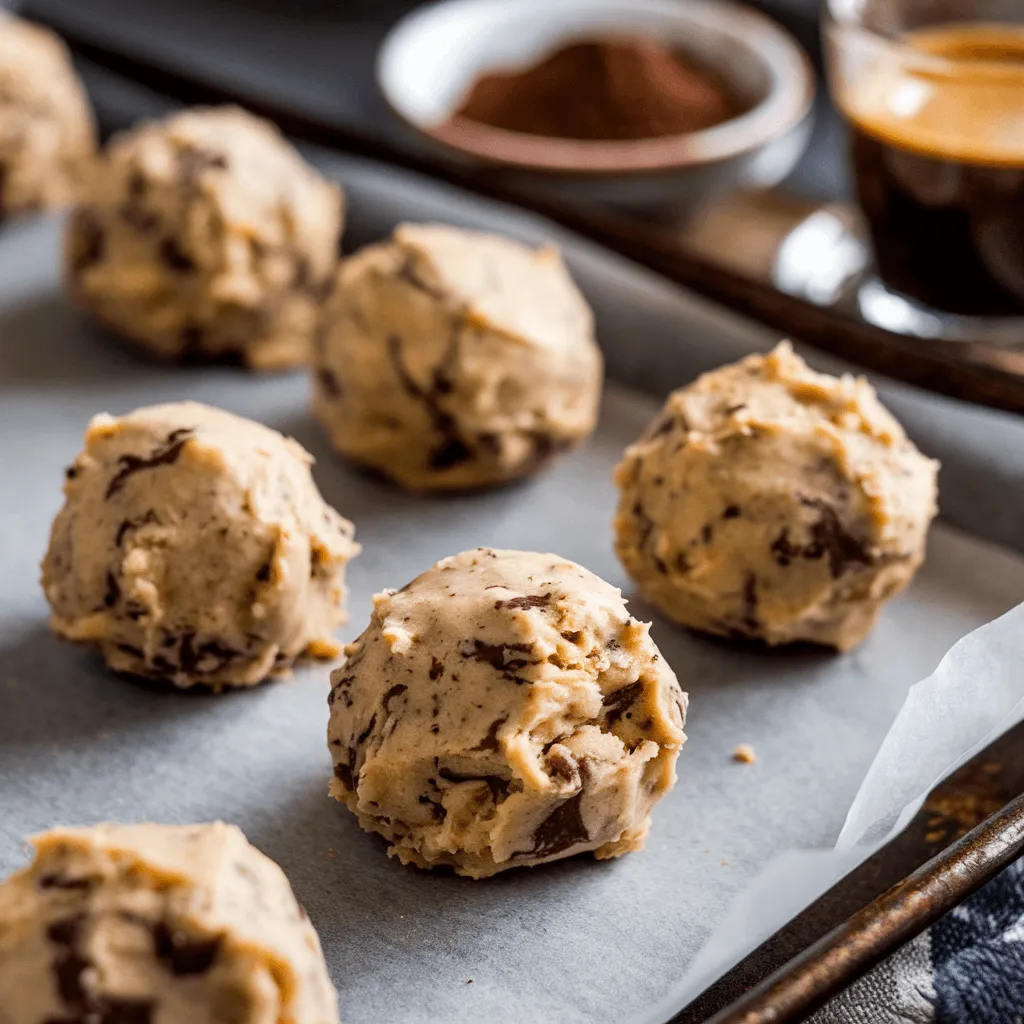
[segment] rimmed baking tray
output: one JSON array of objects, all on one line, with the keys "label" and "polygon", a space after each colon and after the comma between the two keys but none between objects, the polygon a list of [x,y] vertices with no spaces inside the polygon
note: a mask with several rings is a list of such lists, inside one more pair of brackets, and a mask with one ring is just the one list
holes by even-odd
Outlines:
[{"label": "rimmed baking tray", "polygon": [[[60,505],[60,479],[91,413],[186,397],[219,404],[294,435],[318,457],[317,478],[326,497],[355,522],[365,551],[351,568],[351,637],[366,623],[371,592],[404,582],[440,556],[481,543],[556,550],[631,591],[611,551],[612,465],[659,406],[658,396],[704,369],[773,343],[771,334],[690,296],[612,254],[556,231],[540,220],[386,167],[310,150],[310,155],[347,185],[351,207],[349,247],[380,236],[400,219],[439,219],[540,240],[555,236],[596,310],[610,375],[600,429],[588,446],[524,487],[459,499],[414,499],[352,472],[332,456],[308,414],[303,375],[256,379],[230,370],[171,370],[139,361],[80,320],[59,296],[57,220],[10,225],[0,233],[0,557],[0,871],[20,863],[22,836],[51,824],[102,819],[233,820],[285,868],[319,928],[347,1021],[640,1021],[653,1004],[693,994],[676,988],[685,968],[733,896],[777,851],[831,843],[860,780],[909,685],[930,671],[955,638],[1024,599],[1024,560],[1007,546],[1021,536],[1024,424],[881,381],[886,399],[926,449],[944,459],[944,513],[919,580],[890,609],[869,642],[852,656],[742,651],[687,635],[655,617],[654,635],[691,694],[690,741],[680,761],[680,786],[658,807],[647,851],[612,864],[582,858],[481,883],[401,868],[326,795],[326,669],[310,666],[290,682],[220,697],[152,693],[111,677],[90,655],[61,645],[48,634],[36,573],[51,517]],[[739,741],[754,744],[760,759],[753,767],[734,764],[729,755]]]}]

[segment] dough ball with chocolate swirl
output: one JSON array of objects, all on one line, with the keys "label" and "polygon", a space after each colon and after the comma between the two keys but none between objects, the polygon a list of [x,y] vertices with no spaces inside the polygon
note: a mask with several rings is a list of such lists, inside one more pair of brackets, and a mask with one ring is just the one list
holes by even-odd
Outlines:
[{"label": "dough ball with chocolate swirl", "polygon": [[591,312],[554,248],[532,249],[508,239],[441,225],[399,225],[390,241],[366,248],[343,261],[316,349],[313,408],[336,450],[355,462],[380,472],[413,491],[477,489],[532,474],[554,454],[584,439],[595,426],[602,379],[602,360],[594,339]]},{"label": "dough ball with chocolate swirl", "polygon": [[65,243],[65,276],[71,297],[97,320],[152,355],[166,360],[237,362],[254,369],[269,370],[307,363],[319,308],[335,268],[344,205],[340,189],[311,168],[271,124],[236,108],[191,109],[115,138],[103,152],[69,221]]},{"label": "dough ball with chocolate swirl", "polygon": [[49,30],[20,20],[0,10],[0,217],[54,208],[72,201],[79,182],[96,149],[96,131],[91,106],[62,41]]},{"label": "dough ball with chocolate swirl", "polygon": [[645,596],[677,623],[714,634],[758,639],[773,645],[803,640],[848,651],[866,636],[885,602],[907,586],[923,558],[927,531],[936,510],[937,463],[920,454],[865,380],[816,374],[784,342],[766,356],[753,356],[713,372],[671,395],[661,413],[629,450],[615,472],[622,493],[615,525],[617,553]]},{"label": "dough ball with chocolate swirl", "polygon": [[231,1024],[287,1021],[296,1024],[338,1024],[337,999],[326,970],[318,937],[279,866],[249,844],[237,827],[216,823],[184,826],[103,824],[90,828],[59,828],[33,837],[34,862],[0,884],[0,1018],[7,1024],[186,1024]]},{"label": "dough ball with chocolate swirl", "polygon": [[112,669],[187,687],[200,684],[214,688],[252,685],[287,670],[299,656],[332,657],[340,652],[331,634],[345,619],[345,565],[358,551],[351,525],[323,501],[310,472],[312,458],[297,442],[261,425],[211,407],[187,402],[143,408],[117,419],[103,413],[92,420],[85,435],[85,447],[66,472],[64,506],[55,519],[42,571],[43,589],[52,609],[51,626],[64,639],[98,648]]},{"label": "dough ball with chocolate swirl", "polygon": [[364,828],[382,834],[400,861],[426,868],[449,864],[461,875],[480,879],[510,868],[536,865],[584,852],[608,859],[641,848],[650,825],[650,809],[673,785],[688,701],[643,624],[630,617],[619,591],[580,566],[551,554],[480,549],[444,559],[400,591],[377,594],[370,626],[346,651],[348,662],[332,674],[329,743],[334,762],[333,795],[355,813]]}]

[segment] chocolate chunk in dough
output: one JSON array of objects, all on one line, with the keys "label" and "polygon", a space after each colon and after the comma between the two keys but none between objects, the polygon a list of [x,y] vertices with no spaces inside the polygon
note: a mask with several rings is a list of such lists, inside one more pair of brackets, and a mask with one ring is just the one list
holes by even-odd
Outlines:
[{"label": "chocolate chunk in dough", "polygon": [[369,628],[345,650],[350,662],[334,673],[328,739],[334,765],[333,795],[354,812],[365,829],[383,834],[401,862],[426,868],[447,865],[474,879],[587,851],[602,859],[641,848],[653,804],[673,786],[687,702],[671,669],[659,655],[646,626],[631,618],[618,591],[580,566],[553,555],[479,548],[444,560],[401,590],[377,595]]},{"label": "chocolate chunk in dough", "polygon": [[9,1024],[236,1024],[242,1021],[290,1021],[299,1024],[338,1024],[337,1004],[315,932],[279,867],[248,843],[237,827],[217,823],[183,826],[102,824],[92,828],[59,828],[32,838],[37,853],[32,864],[0,883],[0,1019]]},{"label": "chocolate chunk in dough", "polygon": [[251,685],[287,670],[300,655],[332,656],[338,652],[330,634],[344,621],[344,566],[358,552],[351,525],[323,502],[310,473],[311,458],[296,442],[254,422],[193,402],[143,408],[118,419],[102,414],[90,423],[82,451],[65,481],[65,505],[55,521],[43,570],[43,588],[53,610],[51,625],[65,639],[98,647],[113,669],[186,687],[198,684],[214,687]]},{"label": "chocolate chunk in dough", "polygon": [[617,554],[646,597],[677,622],[703,631],[779,644],[805,640],[847,651],[866,637],[885,602],[909,584],[924,555],[927,530],[936,510],[937,463],[920,454],[865,380],[816,374],[784,342],[767,356],[754,356],[706,375],[670,396],[660,417],[626,453],[615,474],[622,494],[615,525]]},{"label": "chocolate chunk in dough", "polygon": [[324,313],[323,328],[315,352],[313,409],[337,451],[357,462],[381,472],[415,491],[475,489],[527,476],[591,432],[595,424],[602,377],[602,360],[594,339],[591,312],[552,248],[531,249],[507,239],[436,225],[401,225],[388,242],[368,247],[344,261]]}]

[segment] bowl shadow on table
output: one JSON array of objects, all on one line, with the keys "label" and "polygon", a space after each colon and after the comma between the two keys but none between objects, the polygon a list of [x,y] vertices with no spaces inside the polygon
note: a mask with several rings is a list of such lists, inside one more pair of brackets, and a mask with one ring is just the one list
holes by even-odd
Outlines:
[{"label": "bowl shadow on table", "polygon": [[[107,669],[98,653],[63,643],[40,622],[0,647],[0,663],[5,671],[0,689],[0,745],[9,764],[22,750],[30,755],[41,746],[91,746],[98,733],[125,733],[172,717],[187,718],[203,715],[213,691],[183,691],[127,676],[119,675]],[[243,691],[215,695],[217,701],[245,698]]]}]

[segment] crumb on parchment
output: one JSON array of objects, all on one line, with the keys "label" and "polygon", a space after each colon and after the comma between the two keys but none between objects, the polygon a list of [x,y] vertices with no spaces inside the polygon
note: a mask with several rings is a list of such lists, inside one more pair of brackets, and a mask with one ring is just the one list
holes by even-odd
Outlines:
[{"label": "crumb on parchment", "polygon": [[737,745],[732,754],[733,760],[740,763],[749,764],[756,763],[757,757],[754,749],[750,744],[744,743]]}]

